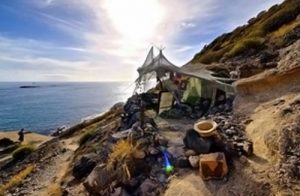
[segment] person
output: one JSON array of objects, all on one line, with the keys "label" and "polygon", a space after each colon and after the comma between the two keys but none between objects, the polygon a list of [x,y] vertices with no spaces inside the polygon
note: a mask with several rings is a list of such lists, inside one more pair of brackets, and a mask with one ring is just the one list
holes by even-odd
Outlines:
[{"label": "person", "polygon": [[24,140],[24,129],[23,128],[18,132],[19,138],[18,140],[22,143]]}]

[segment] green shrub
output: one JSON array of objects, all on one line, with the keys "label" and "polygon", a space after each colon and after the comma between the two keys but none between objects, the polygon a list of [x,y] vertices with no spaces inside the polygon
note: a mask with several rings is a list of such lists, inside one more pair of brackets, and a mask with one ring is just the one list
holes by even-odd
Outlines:
[{"label": "green shrub", "polygon": [[21,146],[14,151],[13,150],[12,156],[14,160],[21,160],[25,158],[35,150],[35,147],[32,145],[24,145],[22,146]]},{"label": "green shrub", "polygon": [[87,142],[90,138],[94,135],[95,131],[88,131],[84,133],[83,133],[79,139],[78,143],[79,143],[80,146]]},{"label": "green shrub", "polygon": [[263,46],[264,42],[264,38],[254,37],[252,38],[247,38],[240,41],[236,43],[232,49],[226,54],[226,56],[231,57],[233,57],[241,54],[245,52],[250,49],[259,49]]},{"label": "green shrub", "polygon": [[286,6],[276,12],[266,20],[263,24],[263,28],[264,32],[272,32],[278,29],[283,25],[288,23],[294,20],[298,15],[300,11],[300,8],[299,1],[289,1],[292,2],[288,5],[284,5]]},{"label": "green shrub", "polygon": [[210,63],[219,61],[224,55],[227,50],[227,48],[223,48],[223,49],[215,51],[209,50],[202,54],[198,56],[199,63],[200,62],[205,64],[209,64]]}]

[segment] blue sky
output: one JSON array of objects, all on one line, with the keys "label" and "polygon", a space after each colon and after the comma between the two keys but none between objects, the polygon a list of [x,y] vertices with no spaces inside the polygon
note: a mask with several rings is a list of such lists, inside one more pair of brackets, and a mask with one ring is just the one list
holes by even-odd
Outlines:
[{"label": "blue sky", "polygon": [[133,80],[137,76],[136,69],[142,64],[151,45],[166,47],[164,51],[169,60],[179,66],[184,64],[191,59],[195,53],[200,51],[202,47],[224,32],[228,32],[240,25],[246,24],[248,20],[274,4],[283,2],[281,0],[1,0],[0,5],[0,81],[118,81]]}]

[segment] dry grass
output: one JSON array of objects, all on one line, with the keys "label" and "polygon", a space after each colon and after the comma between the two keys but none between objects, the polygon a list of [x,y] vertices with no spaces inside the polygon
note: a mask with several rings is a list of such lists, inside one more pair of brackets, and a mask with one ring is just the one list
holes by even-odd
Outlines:
[{"label": "dry grass", "polygon": [[87,142],[95,133],[95,131],[93,131],[89,130],[89,131],[84,132],[80,137],[78,142],[80,146]]},{"label": "dry grass", "polygon": [[54,184],[50,184],[47,188],[47,190],[45,194],[43,195],[48,196],[61,196],[63,195],[62,192],[60,185],[57,183],[52,183]]},{"label": "dry grass", "polygon": [[273,33],[273,37],[275,38],[279,38],[284,36],[285,35],[289,32],[291,31],[298,26],[300,26],[300,20],[295,20],[297,21],[294,21],[288,24],[284,25],[279,29]]},{"label": "dry grass", "polygon": [[31,164],[26,167],[26,168],[22,170],[17,174],[11,177],[8,182],[7,182],[3,185],[0,186],[0,196],[4,196],[6,191],[12,188],[21,184],[23,179],[25,179],[34,169],[34,165]]},{"label": "dry grass", "polygon": [[138,145],[133,145],[130,141],[126,140],[119,140],[113,148],[113,150],[109,156],[107,164],[107,167],[108,171],[111,171],[117,174],[120,180],[121,179],[124,181],[129,180],[131,177],[131,172],[130,172],[133,168],[133,155],[138,148]]},{"label": "dry grass", "polygon": [[[285,1],[280,5],[276,5],[271,8],[266,12],[257,16],[254,22],[246,26],[242,26],[237,28],[230,33],[224,34],[215,39],[212,43],[207,46],[200,52],[195,55],[192,62],[199,62],[207,64],[211,63],[216,62],[237,56],[251,49],[255,49],[258,51],[260,50],[263,43],[271,43],[280,46],[282,39],[280,39],[282,36],[294,28],[299,25],[299,21],[295,20],[300,11],[300,7],[299,0],[288,0],[290,1]],[[262,38],[265,39],[265,42],[261,42]],[[280,37],[279,39],[275,37]]]},{"label": "dry grass", "polygon": [[233,48],[228,52],[227,56],[230,57],[236,56],[243,53],[248,50],[251,49],[258,49],[263,46],[264,40],[263,38],[256,37],[252,37],[254,38],[249,38],[242,40],[241,40],[235,44]]},{"label": "dry grass", "polygon": [[25,145],[22,145],[18,148],[12,152],[12,156],[15,160],[19,160],[23,159],[35,150],[35,146],[34,145],[30,145],[29,144]]}]

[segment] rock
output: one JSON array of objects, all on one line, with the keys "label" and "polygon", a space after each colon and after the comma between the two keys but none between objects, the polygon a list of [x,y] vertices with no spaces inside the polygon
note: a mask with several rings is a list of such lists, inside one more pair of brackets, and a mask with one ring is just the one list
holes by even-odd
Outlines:
[{"label": "rock", "polygon": [[0,140],[0,147],[7,147],[14,144],[14,141],[10,140],[12,139],[7,138],[3,138],[1,139]]},{"label": "rock", "polygon": [[161,183],[165,183],[167,180],[167,178],[165,174],[161,173],[158,175],[158,181]]},{"label": "rock", "polygon": [[284,116],[289,113],[292,113],[293,111],[292,107],[291,106],[288,106],[284,107],[281,111],[281,115]]},{"label": "rock", "polygon": [[97,161],[97,158],[95,158],[99,155],[95,154],[87,154],[89,155],[84,155],[75,165],[72,172],[73,176],[78,180],[80,180],[88,175],[89,175],[96,165]]},{"label": "rock", "polygon": [[247,155],[245,156],[249,156],[253,155],[253,143],[249,141],[248,142],[244,142],[243,147],[243,154]]},{"label": "rock", "polygon": [[140,185],[139,194],[137,195],[148,196],[156,196],[157,194],[156,192],[157,186],[154,182],[149,179],[147,179]]},{"label": "rock", "polygon": [[134,150],[133,156],[134,158],[139,159],[144,159],[146,156],[145,152],[142,150],[136,150],[135,152]]},{"label": "rock", "polygon": [[98,195],[104,190],[106,189],[113,180],[113,176],[111,176],[111,172],[109,172],[103,165],[99,165],[97,166],[96,166],[87,178],[83,183],[84,186],[89,193],[93,195],[93,194]]},{"label": "rock", "polygon": [[152,155],[158,155],[160,152],[157,148],[150,146],[149,145],[148,150],[149,154]]},{"label": "rock", "polygon": [[175,158],[184,157],[185,155],[185,153],[183,147],[179,146],[170,146],[167,150],[170,155],[174,158],[177,159]]},{"label": "rock", "polygon": [[248,159],[246,159],[248,158],[242,155],[243,156],[239,157],[239,161],[243,164],[245,165],[249,163]]},{"label": "rock", "polygon": [[160,145],[161,146],[167,146],[168,144],[168,140],[162,136],[158,134],[155,136],[155,139],[156,143]]},{"label": "rock", "polygon": [[121,196],[123,191],[122,187],[119,187],[115,189],[113,193],[110,193],[111,196]]},{"label": "rock", "polygon": [[188,130],[183,140],[186,147],[195,151],[199,154],[208,153],[210,150],[212,145],[212,141],[209,139],[205,139],[200,137],[199,135],[195,130],[191,129],[189,130]]},{"label": "rock", "polygon": [[190,168],[191,166],[188,159],[184,156],[185,157],[180,157],[176,159],[173,161],[174,163],[175,168]]},{"label": "rock", "polygon": [[188,149],[185,153],[185,154],[187,157],[191,156],[195,156],[197,154],[194,150]]},{"label": "rock", "polygon": [[228,172],[228,168],[225,157],[224,153],[220,153],[218,152],[219,153],[202,154],[200,155],[199,164],[199,170],[201,177],[205,180],[214,179],[218,179],[222,178],[226,176]]},{"label": "rock", "polygon": [[189,160],[190,165],[194,168],[198,168],[199,166],[199,156],[189,156],[188,160]]}]

